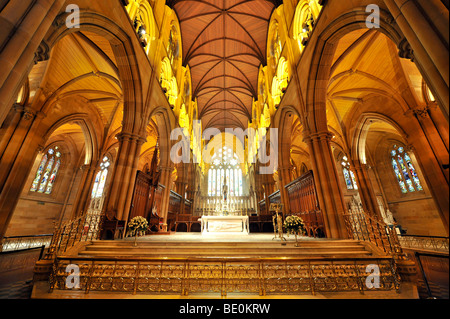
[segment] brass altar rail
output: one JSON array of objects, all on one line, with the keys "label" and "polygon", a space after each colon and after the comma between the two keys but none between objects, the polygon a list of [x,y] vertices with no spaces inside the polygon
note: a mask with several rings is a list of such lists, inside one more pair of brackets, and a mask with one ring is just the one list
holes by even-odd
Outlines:
[{"label": "brass altar rail", "polygon": [[398,237],[401,245],[404,249],[428,250],[439,252],[449,253],[449,237],[428,236],[412,235],[404,235]]},{"label": "brass altar rail", "polygon": [[351,212],[347,214],[344,214],[344,218],[349,238],[356,240],[369,242],[381,249],[387,254],[392,256],[398,260],[407,258],[403,251],[397,234],[394,228],[389,227],[385,223],[378,220],[374,217],[364,212]]},{"label": "brass altar rail", "polygon": [[269,294],[283,295],[307,293],[315,294],[325,292],[359,291],[361,293],[371,290],[366,284],[367,277],[372,274],[368,270],[368,265],[378,265],[380,272],[380,286],[374,289],[384,291],[395,290],[399,293],[400,279],[394,259],[386,257],[349,259],[326,258],[319,260],[308,260],[297,258],[225,258],[221,257],[209,258],[119,258],[57,257],[50,278],[50,292],[57,290],[74,291],[66,285],[69,274],[67,266],[72,265],[79,267],[79,286],[75,291],[89,293],[89,291],[155,294],[178,294],[183,295],[220,293],[222,297],[230,293],[258,294],[262,296]]},{"label": "brass altar rail", "polygon": [[45,259],[50,260],[54,258],[58,252],[65,252],[79,242],[95,240],[99,238],[101,228],[104,216],[101,212],[90,212],[82,215],[75,219],[68,222],[61,227],[55,230],[49,248],[48,252],[44,258]]},{"label": "brass altar rail", "polygon": [[53,235],[49,234],[47,235],[38,235],[22,236],[18,236],[4,237],[2,242],[1,251],[3,252],[16,251],[35,248],[39,248],[42,246],[49,247],[51,243]]}]

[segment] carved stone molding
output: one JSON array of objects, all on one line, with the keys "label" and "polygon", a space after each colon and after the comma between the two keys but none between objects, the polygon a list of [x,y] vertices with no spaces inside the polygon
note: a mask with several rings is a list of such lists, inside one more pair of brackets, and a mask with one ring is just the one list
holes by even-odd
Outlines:
[{"label": "carved stone molding", "polygon": [[403,114],[408,117],[412,116],[416,116],[418,118],[428,118],[429,116],[429,108],[430,107],[426,106],[425,107],[408,110],[408,111]]},{"label": "carved stone molding", "polygon": [[399,51],[399,55],[400,57],[406,59],[410,59],[413,63],[415,59],[414,56],[414,52],[406,39],[404,39],[399,43],[398,47]]},{"label": "carved stone molding", "polygon": [[36,116],[36,111],[35,111],[28,107],[24,107],[23,112],[23,119],[27,120],[25,121],[30,121],[34,119]]},{"label": "carved stone molding", "polygon": [[34,62],[36,64],[39,62],[45,61],[49,60],[50,56],[50,49],[48,45],[44,42],[41,42],[36,52],[35,51]]}]

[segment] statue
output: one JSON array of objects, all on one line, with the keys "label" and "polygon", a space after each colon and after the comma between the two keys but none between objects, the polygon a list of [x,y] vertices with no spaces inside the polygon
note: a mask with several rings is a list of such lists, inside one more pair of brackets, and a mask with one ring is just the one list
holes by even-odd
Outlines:
[{"label": "statue", "polygon": [[275,210],[275,214],[273,214],[272,218],[274,229],[274,238],[271,240],[278,238],[280,238],[283,242],[283,240],[286,241],[286,238],[284,238],[283,231],[283,217],[281,213],[280,215],[280,211],[282,208],[282,204],[271,203],[270,206],[269,210],[273,212]]},{"label": "statue", "polygon": [[226,201],[227,201],[228,187],[226,183],[226,178],[224,178],[224,184],[222,189],[223,195],[223,200]]}]

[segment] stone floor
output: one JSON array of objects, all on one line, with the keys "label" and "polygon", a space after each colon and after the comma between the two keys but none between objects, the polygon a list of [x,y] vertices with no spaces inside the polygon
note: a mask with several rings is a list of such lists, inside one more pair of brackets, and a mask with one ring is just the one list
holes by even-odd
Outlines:
[{"label": "stone floor", "polygon": [[[274,239],[274,234],[268,233],[252,233],[248,234],[236,233],[229,233],[225,232],[221,233],[185,233],[176,232],[165,235],[160,235],[156,234],[136,238],[138,242],[151,241],[161,241],[165,242],[172,241],[204,242],[271,242],[282,241],[278,238]],[[324,239],[314,238],[299,236],[298,241],[313,241],[326,240]],[[283,235],[287,242],[295,242],[295,235]],[[128,237],[123,240],[134,240],[134,237]]]},{"label": "stone floor", "polygon": [[27,268],[4,272],[0,275],[0,299],[30,299],[33,287],[33,271],[34,267],[29,267]]}]

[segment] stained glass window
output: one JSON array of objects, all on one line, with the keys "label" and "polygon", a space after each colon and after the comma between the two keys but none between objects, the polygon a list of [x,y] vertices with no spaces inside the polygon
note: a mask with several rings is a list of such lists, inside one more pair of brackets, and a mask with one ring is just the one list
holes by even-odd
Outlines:
[{"label": "stained glass window", "polygon": [[31,191],[36,192],[41,178],[43,171],[48,159],[48,155],[46,154],[45,154],[42,159],[34,180],[32,184]]},{"label": "stained glass window", "polygon": [[44,193],[48,195],[52,193],[53,187],[62,163],[61,160],[62,155],[60,151],[58,146],[53,147],[55,148],[50,148],[47,152],[42,158],[34,180],[33,181],[30,190],[32,192]]},{"label": "stained glass window", "polygon": [[231,196],[242,196],[243,193],[242,172],[238,163],[238,156],[232,152],[234,151],[226,146],[216,152],[212,157],[213,160],[212,165],[208,173],[208,196],[222,196],[222,186],[226,180],[230,197]]},{"label": "stained glass window", "polygon": [[351,190],[355,189],[353,187],[352,179],[351,181],[350,174],[347,168],[343,168],[343,171],[345,180],[347,187],[347,189]]},{"label": "stained glass window", "polygon": [[54,182],[58,173],[61,163],[61,159],[60,161],[59,157],[54,168],[53,169],[52,173],[48,182],[45,193],[47,194],[51,194],[53,188]]},{"label": "stained glass window", "polygon": [[419,178],[415,168],[410,157],[403,147],[399,147],[395,144],[393,148],[390,153],[392,166],[401,190],[405,194],[409,192],[422,191],[423,189]]},{"label": "stained glass window", "polygon": [[106,155],[103,159],[102,163],[100,165],[100,171],[97,173],[92,191],[91,197],[95,199],[96,198],[100,198],[103,196],[107,178],[109,170],[109,167],[111,164],[110,160]]},{"label": "stained glass window", "polygon": [[346,185],[348,190],[358,190],[356,179],[354,172],[350,169],[350,163],[348,162],[348,158],[347,156],[343,156],[341,164],[343,168],[343,173]]},{"label": "stained glass window", "polygon": [[350,173],[351,179],[353,183],[354,189],[357,190],[358,188],[355,175],[354,175],[353,171],[350,170]]}]

